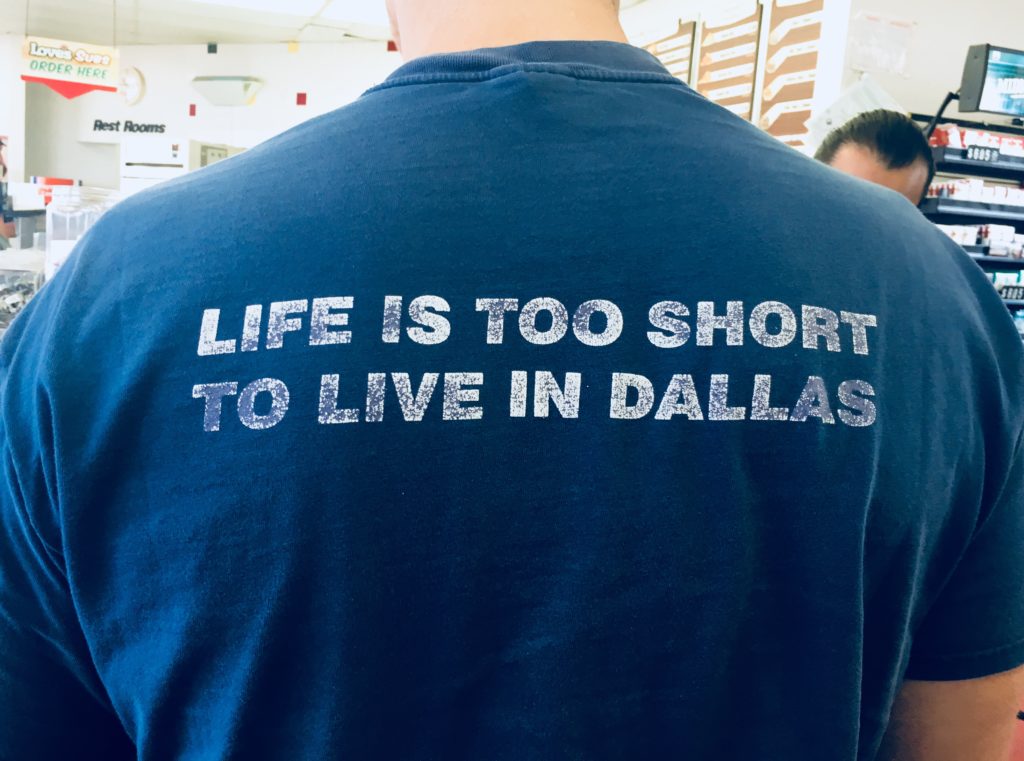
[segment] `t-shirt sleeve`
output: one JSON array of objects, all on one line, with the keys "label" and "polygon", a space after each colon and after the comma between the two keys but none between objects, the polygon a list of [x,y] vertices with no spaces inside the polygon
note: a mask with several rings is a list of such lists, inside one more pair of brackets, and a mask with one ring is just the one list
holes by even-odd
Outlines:
[{"label": "t-shirt sleeve", "polygon": [[125,759],[135,757],[134,749],[111,708],[95,670],[73,604],[62,554],[57,518],[56,489],[46,390],[38,380],[38,368],[46,363],[45,326],[53,316],[48,306],[56,299],[60,285],[55,281],[19,316],[0,347],[0,707],[0,759],[60,759],[83,758]]},{"label": "t-shirt sleeve", "polygon": [[928,681],[946,681],[976,679],[1012,670],[1024,664],[1024,449],[1019,438],[1006,481],[992,508],[979,527],[950,579],[915,634],[907,678]]}]

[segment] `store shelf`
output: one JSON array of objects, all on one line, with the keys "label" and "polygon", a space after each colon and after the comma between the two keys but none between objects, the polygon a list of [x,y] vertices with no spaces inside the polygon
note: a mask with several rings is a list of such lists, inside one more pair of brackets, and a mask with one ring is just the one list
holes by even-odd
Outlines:
[{"label": "store shelf", "polygon": [[996,161],[983,161],[967,158],[968,149],[938,148],[933,148],[933,154],[937,170],[943,173],[951,173],[1005,180],[1024,182],[1024,158],[1002,157]]},{"label": "store shelf", "polygon": [[953,216],[968,217],[985,220],[999,220],[1015,222],[1024,222],[1024,207],[981,203],[956,200],[945,198],[928,198],[920,206],[923,213],[929,216]]},{"label": "store shelf", "polygon": [[1024,270],[1024,259],[1011,258],[1005,256],[999,257],[971,254],[971,256],[980,266],[997,266],[1007,269]]}]

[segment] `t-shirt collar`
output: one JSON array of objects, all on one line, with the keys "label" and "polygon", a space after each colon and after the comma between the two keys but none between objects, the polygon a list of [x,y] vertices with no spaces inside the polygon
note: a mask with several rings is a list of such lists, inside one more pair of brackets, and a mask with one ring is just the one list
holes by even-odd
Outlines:
[{"label": "t-shirt collar", "polygon": [[426,56],[408,62],[392,74],[386,82],[391,85],[397,80],[428,78],[432,76],[443,77],[462,74],[481,74],[507,66],[550,65],[556,68],[589,69],[627,76],[631,74],[646,75],[667,75],[666,70],[655,57],[643,50],[624,43],[608,41],[537,41],[512,46]]}]

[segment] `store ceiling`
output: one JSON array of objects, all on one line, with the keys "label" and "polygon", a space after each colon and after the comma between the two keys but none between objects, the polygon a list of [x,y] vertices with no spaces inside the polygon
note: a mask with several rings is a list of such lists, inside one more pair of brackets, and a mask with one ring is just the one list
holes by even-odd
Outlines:
[{"label": "store ceiling", "polygon": [[0,0],[0,34],[34,35],[107,45],[114,42],[115,1],[117,22],[117,45],[201,44],[210,42],[231,43],[258,43],[292,41],[339,41],[351,36],[384,39],[389,35],[384,0],[28,0]]},{"label": "store ceiling", "polygon": [[[262,43],[292,41],[338,41],[353,37],[385,40],[389,35],[385,0],[26,0],[0,0],[0,34],[31,35],[108,45],[115,41],[114,22],[116,6],[116,41],[118,45],[203,44],[210,42],[229,43]],[[622,0],[623,9],[632,8],[648,0]]]}]

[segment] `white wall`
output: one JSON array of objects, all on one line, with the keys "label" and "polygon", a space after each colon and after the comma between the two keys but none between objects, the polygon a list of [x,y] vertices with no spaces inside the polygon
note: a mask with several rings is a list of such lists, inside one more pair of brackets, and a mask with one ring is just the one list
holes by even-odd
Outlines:
[{"label": "white wall", "polygon": [[[400,62],[398,55],[387,53],[382,43],[355,42],[302,45],[297,53],[289,53],[285,45],[221,45],[217,55],[208,55],[205,46],[140,46],[122,48],[122,65],[139,67],[147,81],[147,96],[135,107],[126,107],[116,94],[92,93],[69,102],[37,84],[26,87],[20,80],[21,38],[0,35],[0,133],[11,136],[9,158],[13,180],[25,173],[70,176],[103,186],[115,186],[118,174],[117,147],[79,141],[93,119],[164,123],[181,138],[250,147],[302,121],[355,100],[366,88],[383,80]],[[1021,0],[978,0],[972,4],[919,0],[852,0],[852,14],[867,11],[914,21],[917,27],[909,59],[908,76],[880,75],[875,79],[909,110],[931,113],[948,90],[958,88],[966,47],[983,41],[1024,49],[1024,5]],[[648,0],[622,14],[630,38],[639,44],[657,37],[676,19],[710,13],[720,14],[740,0]],[[208,105],[189,83],[197,75],[245,75],[259,76],[266,82],[253,107],[219,108]],[[309,105],[295,106],[295,93],[308,92]],[[188,117],[189,103],[197,104],[198,116]],[[856,75],[846,66],[847,83]]]},{"label": "white wall", "polygon": [[22,182],[24,177],[26,139],[25,92],[25,83],[20,79],[22,62],[22,37],[12,35],[0,35],[0,136],[8,136],[10,143],[7,153],[9,180],[13,182]]},{"label": "white wall", "polygon": [[[297,52],[288,52],[287,45],[220,45],[217,54],[208,54],[205,46],[134,46],[121,48],[121,67],[138,67],[146,81],[146,95],[138,105],[128,107],[118,94],[96,92],[68,101],[53,93],[32,91],[29,96],[27,120],[31,133],[28,157],[29,172],[72,177],[105,187],[116,187],[119,171],[119,153],[116,134],[91,135],[94,120],[167,124],[165,138],[221,143],[249,148],[305,120],[350,103],[371,86],[384,80],[401,62],[399,55],[387,52],[384,42],[303,43]],[[265,81],[252,106],[232,108],[211,106],[190,84],[194,76],[248,75]],[[307,92],[307,106],[296,106],[296,93]],[[197,116],[189,117],[189,104],[196,104]]]},{"label": "white wall", "polygon": [[[875,80],[909,111],[931,113],[937,109],[946,93],[959,88],[964,61],[969,45],[988,42],[1007,47],[1024,49],[1024,0],[975,0],[969,3],[946,0],[852,0],[851,19],[862,11],[914,22],[916,27],[909,55],[907,75],[873,75]],[[693,18],[698,14],[733,4],[733,0],[647,0],[623,13],[624,24],[631,39],[641,44],[657,37],[674,18],[684,17]],[[858,75],[847,64],[843,80],[850,85]],[[991,116],[968,115],[969,119],[999,119]],[[958,113],[955,105],[948,112],[952,117]]]},{"label": "white wall", "polygon": [[93,144],[78,142],[78,110],[87,107],[87,101],[93,100],[103,103],[117,97],[107,93],[92,93],[81,96],[78,102],[68,100],[42,84],[28,82],[26,86],[25,101],[28,135],[25,154],[26,176],[67,177],[83,181],[86,185],[117,189],[119,182],[119,147],[114,144]]},{"label": "white wall", "polygon": [[696,20],[701,16],[732,16],[740,7],[746,14],[750,12],[752,0],[646,0],[638,5],[625,9],[622,14],[622,23],[630,41],[639,46],[668,35],[675,30],[675,24],[680,20]]},{"label": "white wall", "polygon": [[[873,75],[875,80],[901,103],[908,111],[931,114],[938,108],[947,92],[959,89],[965,59],[969,45],[987,42],[1007,47],[1024,49],[1024,0],[975,0],[971,3],[942,0],[852,0],[852,15],[867,12],[915,22],[916,26],[909,55],[907,76],[889,75]],[[999,119],[991,116],[966,115],[968,119]],[[847,68],[847,81],[852,82],[856,74]],[[958,112],[954,105],[947,113],[954,117]]]}]

